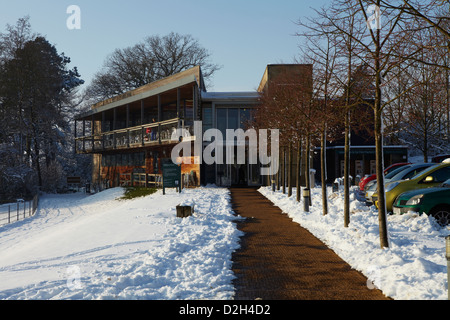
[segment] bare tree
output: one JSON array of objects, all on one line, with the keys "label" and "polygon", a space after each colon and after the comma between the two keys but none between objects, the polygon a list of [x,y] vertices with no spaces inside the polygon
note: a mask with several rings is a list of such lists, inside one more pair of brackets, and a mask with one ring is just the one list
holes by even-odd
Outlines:
[{"label": "bare tree", "polygon": [[326,184],[327,178],[326,161],[327,131],[328,127],[333,126],[337,119],[336,114],[332,112],[330,107],[337,91],[336,80],[333,79],[338,56],[335,35],[326,23],[319,19],[309,18],[304,22],[300,20],[296,24],[308,31],[300,32],[296,34],[304,40],[299,47],[303,56],[313,64],[314,71],[313,80],[313,93],[312,102],[316,108],[316,112],[321,115],[318,118],[320,137],[320,142],[321,150],[320,154],[321,172],[322,201],[323,215],[328,214],[327,189]]},{"label": "bare tree", "polygon": [[104,64],[103,70],[97,73],[88,89],[88,93],[92,100],[97,101],[107,99],[117,95],[171,75],[175,74],[195,66],[200,65],[205,79],[208,80],[220,67],[210,61],[211,54],[206,49],[201,46],[199,42],[190,35],[181,35],[173,32],[164,36],[151,36],[146,38],[141,42],[131,47],[123,49],[116,49],[106,60]]},{"label": "bare tree", "polygon": [[22,49],[26,42],[30,41],[36,38],[38,35],[32,32],[31,25],[29,21],[30,17],[26,16],[22,18],[19,18],[14,26],[9,24],[6,25],[6,33],[0,33],[0,65],[5,63],[7,61],[13,59],[18,49]]},{"label": "bare tree", "polygon": [[[385,107],[390,101],[383,100],[382,89],[384,84],[383,80],[395,67],[403,62],[409,57],[416,53],[412,52],[407,56],[401,51],[405,48],[404,44],[409,36],[402,17],[403,12],[393,9],[381,12],[380,9],[381,0],[375,1],[351,0],[353,1],[336,1],[335,4],[336,11],[327,13],[328,21],[333,25],[337,32],[341,33],[350,38],[358,44],[359,51],[353,51],[360,59],[366,61],[366,65],[370,67],[371,74],[374,80],[374,101],[372,105],[374,113],[374,130],[376,154],[376,164],[377,184],[379,197],[378,201],[380,240],[380,244],[382,248],[389,247],[387,229],[387,214],[385,198],[384,179],[383,146],[382,115]],[[346,10],[349,6],[355,9],[357,16],[357,21],[363,21],[368,22],[366,32],[363,38],[357,37],[349,32],[349,28],[338,23],[340,17],[350,17]],[[371,7],[372,1],[377,6]],[[368,13],[369,8],[374,10]]]},{"label": "bare tree", "polygon": [[[315,129],[315,119],[313,112],[311,101],[311,75],[307,65],[305,70],[299,74],[293,74],[288,71],[286,73],[282,72],[275,79],[271,79],[269,83],[261,96],[260,103],[254,114],[254,126],[257,128],[276,128],[280,130],[280,146],[282,151],[280,154],[280,167],[281,185],[285,194],[286,182],[288,182],[288,195],[292,196],[293,178],[293,153],[297,150],[297,171],[295,175],[297,186],[297,200],[299,200],[299,186],[300,168],[299,164],[301,160],[299,153],[302,149],[299,143],[304,138],[305,142],[309,140]],[[306,142],[306,147],[304,148],[306,161],[305,170],[305,176],[307,187],[309,187],[308,177],[309,178],[308,152],[309,148]],[[290,160],[286,166],[285,161],[289,159]]]},{"label": "bare tree", "polygon": [[358,66],[363,64],[361,56],[363,37],[363,29],[365,26],[365,20],[360,17],[360,10],[354,1],[342,1],[338,0],[333,2],[329,7],[324,8],[317,12],[322,22],[333,35],[334,46],[336,46],[338,58],[336,65],[332,71],[339,86],[342,99],[337,105],[344,109],[344,216],[344,226],[348,227],[350,220],[350,155],[351,113],[354,108],[361,104],[361,97],[356,93],[359,89],[355,87],[355,77]]}]

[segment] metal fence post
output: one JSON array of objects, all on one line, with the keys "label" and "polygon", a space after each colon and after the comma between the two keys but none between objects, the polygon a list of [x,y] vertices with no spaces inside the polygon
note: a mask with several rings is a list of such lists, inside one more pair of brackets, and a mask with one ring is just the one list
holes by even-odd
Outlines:
[{"label": "metal fence post", "polygon": [[11,208],[10,207],[12,206],[8,205],[8,225],[10,222],[10,217],[11,209],[10,211]]},{"label": "metal fence post", "polygon": [[446,250],[447,268],[447,277],[448,295],[448,300],[450,300],[450,236],[448,236],[445,238],[446,242]]},{"label": "metal fence post", "polygon": [[19,204],[17,201],[17,221],[19,221]]}]

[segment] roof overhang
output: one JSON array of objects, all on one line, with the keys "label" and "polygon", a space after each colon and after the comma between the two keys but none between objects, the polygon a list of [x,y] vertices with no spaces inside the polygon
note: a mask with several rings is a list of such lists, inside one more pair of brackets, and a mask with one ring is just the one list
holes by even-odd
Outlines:
[{"label": "roof overhang", "polygon": [[76,116],[74,120],[81,120],[85,119],[87,120],[93,115],[119,107],[154,96],[191,84],[199,86],[202,88],[203,82],[200,67],[195,67],[179,73],[151,83],[113,98],[100,102],[92,106],[92,109]]},{"label": "roof overhang", "polygon": [[247,92],[201,92],[201,98],[203,102],[250,102],[257,103],[260,97],[260,93],[253,91]]}]

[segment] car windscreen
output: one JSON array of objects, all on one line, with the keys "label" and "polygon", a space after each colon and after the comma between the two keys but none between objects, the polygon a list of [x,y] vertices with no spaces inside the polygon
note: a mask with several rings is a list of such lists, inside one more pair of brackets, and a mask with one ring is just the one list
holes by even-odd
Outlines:
[{"label": "car windscreen", "polygon": [[440,164],[436,164],[418,173],[412,177],[411,176],[411,180],[414,179],[423,174],[425,174],[431,171],[438,166],[440,166]]},{"label": "car windscreen", "polygon": [[401,167],[394,170],[385,175],[386,180],[387,179],[390,179],[396,175],[397,174],[411,167],[411,165],[404,165],[406,166],[401,166]]},{"label": "car windscreen", "polygon": [[424,164],[422,165],[414,165],[408,168],[409,169],[401,172],[400,172],[394,176],[392,180],[404,180],[409,179],[414,176],[420,173],[431,166],[435,165],[433,164]]}]

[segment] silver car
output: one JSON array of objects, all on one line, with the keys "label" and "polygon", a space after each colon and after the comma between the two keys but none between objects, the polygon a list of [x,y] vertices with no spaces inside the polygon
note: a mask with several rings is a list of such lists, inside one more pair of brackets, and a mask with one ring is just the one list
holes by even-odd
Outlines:
[{"label": "silver car", "polygon": [[[409,179],[414,176],[418,173],[431,166],[435,165],[435,163],[422,163],[418,164],[413,164],[404,166],[397,169],[391,172],[385,176],[385,187],[392,182],[401,180],[405,180]],[[365,197],[366,205],[370,206],[373,204],[372,199],[372,195],[377,192],[377,184],[376,179],[371,181],[366,185],[365,190]]]}]

